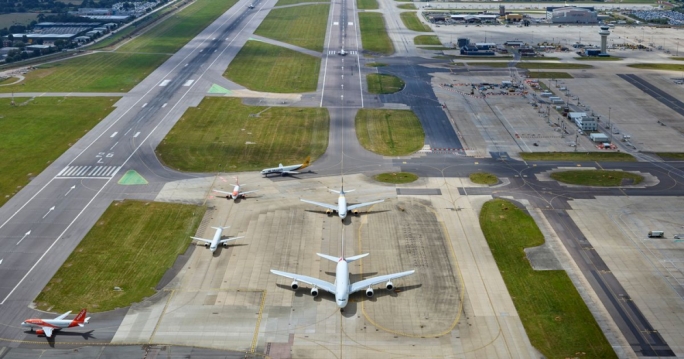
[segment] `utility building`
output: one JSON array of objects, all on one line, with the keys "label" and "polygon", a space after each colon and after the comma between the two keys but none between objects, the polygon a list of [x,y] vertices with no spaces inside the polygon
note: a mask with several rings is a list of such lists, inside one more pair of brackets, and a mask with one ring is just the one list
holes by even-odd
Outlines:
[{"label": "utility building", "polygon": [[598,20],[596,12],[587,9],[575,7],[564,7],[564,8],[553,9],[551,20],[552,23],[567,24],[594,24],[598,23]]}]

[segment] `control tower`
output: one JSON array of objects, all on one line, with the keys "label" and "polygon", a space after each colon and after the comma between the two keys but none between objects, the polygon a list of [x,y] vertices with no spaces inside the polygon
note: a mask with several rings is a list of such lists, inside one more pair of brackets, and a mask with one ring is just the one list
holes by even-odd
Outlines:
[{"label": "control tower", "polygon": [[601,37],[601,51],[599,55],[600,56],[609,56],[607,52],[607,38],[609,34],[610,36],[609,26],[600,26],[600,29],[599,34]]}]

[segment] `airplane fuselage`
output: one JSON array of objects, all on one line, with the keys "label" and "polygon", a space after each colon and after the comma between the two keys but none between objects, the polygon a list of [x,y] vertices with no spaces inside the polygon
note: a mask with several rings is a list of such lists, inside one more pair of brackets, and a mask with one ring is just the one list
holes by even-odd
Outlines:
[{"label": "airplane fuselage", "polygon": [[235,186],[232,193],[232,199],[237,199],[240,195],[240,187],[239,185],[235,185]]},{"label": "airplane fuselage", "polygon": [[343,220],[346,218],[348,210],[347,209],[347,202],[344,193],[341,193],[338,199],[338,213],[339,217]]},{"label": "airplane fuselage", "polygon": [[220,229],[217,229],[211,242],[209,248],[212,253],[215,252],[218,247],[219,243],[219,242],[221,239],[222,233],[222,229],[218,228]]},{"label": "airplane fuselage", "polygon": [[350,285],[348,263],[341,257],[337,264],[336,269],[335,294],[337,306],[341,309],[345,308],[348,303],[349,294],[350,290]]},{"label": "airplane fuselage", "polygon": [[273,168],[268,168],[261,171],[261,175],[267,176],[274,173],[279,174],[284,174],[284,172],[293,171],[297,170],[298,169],[303,165],[300,164],[298,165],[285,166]]},{"label": "airplane fuselage", "polygon": [[42,329],[44,327],[52,327],[53,329],[57,329],[68,328],[76,325],[71,325],[74,321],[70,319],[68,320],[44,319],[28,319],[20,324],[21,326],[31,328],[31,329],[36,328]]}]

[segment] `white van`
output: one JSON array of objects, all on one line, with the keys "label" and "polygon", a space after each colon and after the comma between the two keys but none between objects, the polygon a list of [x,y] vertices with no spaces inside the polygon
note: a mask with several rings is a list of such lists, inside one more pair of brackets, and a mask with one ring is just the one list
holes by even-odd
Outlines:
[{"label": "white van", "polygon": [[664,237],[664,231],[656,230],[654,231],[649,231],[648,233],[648,237],[651,238],[657,237],[658,238]]}]

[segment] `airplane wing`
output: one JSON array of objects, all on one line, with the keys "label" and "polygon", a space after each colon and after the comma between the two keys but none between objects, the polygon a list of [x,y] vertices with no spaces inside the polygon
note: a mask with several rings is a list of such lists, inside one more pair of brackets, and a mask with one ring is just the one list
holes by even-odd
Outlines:
[{"label": "airplane wing", "polygon": [[283,171],[280,173],[291,174],[298,174],[301,172],[293,171]]},{"label": "airplane wing", "polygon": [[62,320],[66,318],[71,312],[72,311],[69,311],[55,318],[55,320]]},{"label": "airplane wing", "polygon": [[295,274],[281,271],[273,270],[272,268],[271,273],[284,277],[288,278],[311,285],[324,290],[330,293],[335,294],[335,285],[326,281],[311,277]]},{"label": "airplane wing", "polygon": [[352,210],[367,206],[379,203],[384,202],[384,200],[378,200],[380,201],[376,201],[363,203],[352,205],[347,207],[348,210]]},{"label": "airplane wing", "polygon": [[220,239],[219,244],[221,244],[231,241],[243,238],[246,238],[243,236],[239,236],[241,237],[234,237],[226,239],[221,240]]},{"label": "airplane wing", "polygon": [[51,327],[42,327],[42,331],[43,330],[45,334],[48,338],[52,336],[53,332],[53,328]]},{"label": "airplane wing", "polygon": [[256,192],[259,190],[251,190],[253,191],[240,192],[240,195],[244,195],[250,193]]},{"label": "airplane wing", "polygon": [[191,237],[192,239],[203,242],[207,243],[211,243],[212,242],[211,240],[195,237]]},{"label": "airplane wing", "polygon": [[366,289],[368,287],[376,285],[380,283],[390,281],[399,278],[407,276],[413,274],[415,270],[408,271],[386,275],[374,277],[362,280],[351,284],[351,289],[350,294],[362,290]]},{"label": "airplane wing", "polygon": [[212,190],[212,191],[224,194],[232,194],[232,192],[224,191],[213,189]]},{"label": "airplane wing", "polygon": [[303,199],[299,199],[303,202],[309,203],[335,211],[339,210],[337,206],[324,203],[317,202]]}]

